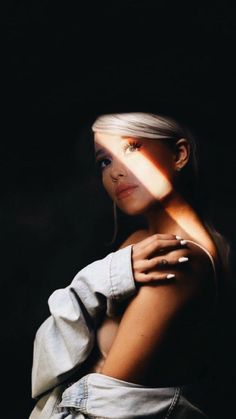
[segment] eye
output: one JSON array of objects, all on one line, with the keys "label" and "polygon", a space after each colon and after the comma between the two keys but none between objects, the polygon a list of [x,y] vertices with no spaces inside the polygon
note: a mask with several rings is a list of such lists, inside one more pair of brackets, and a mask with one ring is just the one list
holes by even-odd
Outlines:
[{"label": "eye", "polygon": [[102,170],[107,167],[110,163],[111,162],[110,159],[106,158],[102,158],[96,161],[96,166],[100,169]]},{"label": "eye", "polygon": [[124,147],[125,154],[129,154],[141,148],[141,143],[137,142],[130,142],[132,143],[125,144]]}]

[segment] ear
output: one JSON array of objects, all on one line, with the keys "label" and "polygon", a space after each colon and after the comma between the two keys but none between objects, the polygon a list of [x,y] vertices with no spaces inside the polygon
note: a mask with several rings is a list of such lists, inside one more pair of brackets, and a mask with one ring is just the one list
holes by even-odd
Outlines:
[{"label": "ear", "polygon": [[190,146],[188,142],[185,138],[182,138],[178,140],[175,145],[175,156],[174,158],[175,170],[180,171],[187,163],[189,159],[190,153]]}]

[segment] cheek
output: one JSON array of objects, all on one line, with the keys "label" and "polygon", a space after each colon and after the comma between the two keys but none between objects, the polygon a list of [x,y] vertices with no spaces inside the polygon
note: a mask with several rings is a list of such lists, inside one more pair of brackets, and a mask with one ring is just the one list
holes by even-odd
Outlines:
[{"label": "cheek", "polygon": [[104,188],[111,198],[114,198],[114,194],[111,183],[108,179],[108,177],[105,172],[102,175],[102,184]]},{"label": "cheek", "polygon": [[165,168],[165,170],[157,167],[154,163],[145,161],[140,161],[137,165],[133,167],[133,173],[143,188],[145,188],[148,193],[155,197],[159,193],[163,194],[170,191],[172,188],[172,178],[171,180],[172,175],[170,171]]}]

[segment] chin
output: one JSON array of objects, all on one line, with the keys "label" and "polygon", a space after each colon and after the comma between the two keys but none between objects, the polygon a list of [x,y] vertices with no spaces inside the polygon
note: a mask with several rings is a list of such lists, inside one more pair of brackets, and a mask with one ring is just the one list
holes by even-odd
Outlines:
[{"label": "chin", "polygon": [[145,202],[147,203],[141,202],[135,202],[125,205],[119,205],[117,202],[117,205],[122,212],[128,215],[133,216],[143,215],[147,212],[153,207],[159,206],[161,204],[157,201],[153,201],[155,202]]}]

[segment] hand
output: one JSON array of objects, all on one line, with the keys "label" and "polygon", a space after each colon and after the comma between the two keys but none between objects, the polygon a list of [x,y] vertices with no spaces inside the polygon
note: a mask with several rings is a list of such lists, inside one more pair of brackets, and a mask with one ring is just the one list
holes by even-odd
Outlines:
[{"label": "hand", "polygon": [[189,249],[186,248],[186,241],[177,236],[164,234],[155,234],[137,243],[132,246],[132,260],[133,276],[135,281],[140,283],[160,280],[173,279],[176,277],[176,273],[181,264],[189,262]]}]

